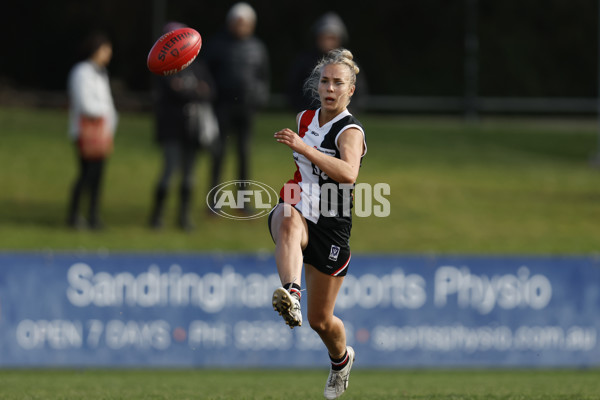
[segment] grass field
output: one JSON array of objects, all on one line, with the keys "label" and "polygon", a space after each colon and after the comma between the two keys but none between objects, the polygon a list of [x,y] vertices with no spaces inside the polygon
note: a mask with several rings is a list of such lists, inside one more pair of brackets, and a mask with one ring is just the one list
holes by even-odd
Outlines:
[{"label": "grass field", "polygon": [[[595,120],[484,119],[478,124],[466,124],[460,119],[433,117],[368,116],[361,117],[366,129],[369,150],[359,177],[359,182],[391,184],[391,215],[386,218],[355,218],[352,245],[355,252],[370,253],[393,252],[424,253],[516,253],[537,254],[592,253],[600,250],[600,237],[597,233],[600,216],[600,170],[591,167],[589,161],[598,146]],[[146,229],[152,189],[160,168],[160,155],[152,140],[152,118],[145,114],[125,114],[121,116],[115,151],[108,165],[103,200],[103,217],[108,229],[101,233],[73,232],[64,227],[68,192],[76,173],[74,152],[66,137],[67,116],[64,110],[0,109],[2,136],[0,158],[0,249],[31,250],[121,251],[128,250],[181,251],[272,251],[265,220],[239,221],[206,218],[204,196],[209,189],[207,183],[208,167],[207,156],[198,165],[195,219],[199,229],[189,235],[175,229],[175,190],[169,200],[168,226],[161,233]],[[253,149],[252,178],[278,189],[294,170],[290,152],[271,138],[275,130],[292,124],[292,114],[262,114],[258,120]],[[235,160],[231,151],[224,180],[234,179]]]},{"label": "grass field", "polygon": [[[257,400],[291,398],[307,400],[321,399],[327,371],[305,370],[284,371],[280,370],[81,370],[48,370],[0,371],[0,395],[3,400],[71,399],[102,400],[132,400],[161,399],[170,400],[201,399],[250,399]],[[600,370],[511,370],[437,370],[433,371],[377,370],[362,370],[357,368],[352,373],[349,389],[342,399],[386,399],[475,400],[583,400],[600,399]]]},{"label": "grass field", "polygon": [[[362,116],[366,130],[369,150],[359,177],[359,182],[391,184],[391,215],[386,218],[354,218],[352,246],[355,253],[590,254],[600,251],[600,171],[588,162],[597,149],[597,129],[595,120],[521,119],[484,119],[476,124],[465,124],[461,119],[434,117]],[[205,156],[198,165],[195,219],[199,229],[187,234],[175,229],[175,196],[170,197],[167,225],[163,231],[150,231],[146,226],[152,189],[160,167],[160,156],[152,141],[152,120],[149,114],[122,114],[115,151],[108,166],[103,201],[103,218],[108,228],[102,232],[72,231],[64,226],[68,191],[76,173],[74,152],[66,137],[67,115],[63,110],[0,109],[0,250],[74,251],[78,252],[115,251],[181,252],[198,251],[272,252],[273,246],[264,220],[246,221],[206,218],[204,198],[209,165]],[[327,370],[48,370],[0,370],[0,399],[278,399],[282,398],[321,399]],[[363,370],[358,359],[345,399],[574,399],[600,399],[600,370]],[[292,124],[292,114],[264,114],[258,119],[252,159],[252,177],[277,189],[294,171],[290,151],[272,140],[273,131]],[[224,179],[234,179],[235,162],[230,152]]]}]

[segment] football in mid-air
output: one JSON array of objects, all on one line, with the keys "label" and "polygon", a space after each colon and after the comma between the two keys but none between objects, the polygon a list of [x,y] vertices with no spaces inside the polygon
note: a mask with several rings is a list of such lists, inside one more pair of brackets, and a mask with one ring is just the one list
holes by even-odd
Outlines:
[{"label": "football in mid-air", "polygon": [[199,53],[202,43],[202,38],[196,30],[186,27],[171,31],[161,36],[152,47],[148,55],[147,61],[147,65],[150,71],[155,74],[165,76],[174,74],[186,68],[192,63]]}]

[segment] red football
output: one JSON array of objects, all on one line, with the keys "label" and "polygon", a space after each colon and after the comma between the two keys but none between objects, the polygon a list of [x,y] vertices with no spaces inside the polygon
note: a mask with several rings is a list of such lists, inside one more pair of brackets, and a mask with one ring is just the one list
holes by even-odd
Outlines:
[{"label": "red football", "polygon": [[194,60],[198,54],[202,44],[202,40],[200,34],[195,30],[187,27],[174,30],[165,34],[158,39],[149,52],[147,60],[147,65],[150,71],[158,75],[172,75],[188,67]]}]

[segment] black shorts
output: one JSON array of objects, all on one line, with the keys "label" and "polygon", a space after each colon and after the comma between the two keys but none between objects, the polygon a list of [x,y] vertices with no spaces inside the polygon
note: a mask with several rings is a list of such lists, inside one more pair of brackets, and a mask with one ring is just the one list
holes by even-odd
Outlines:
[{"label": "black shorts", "polygon": [[[303,251],[303,260],[305,264],[310,264],[318,270],[328,275],[335,276],[346,276],[351,256],[349,241],[351,229],[351,225],[344,225],[333,227],[326,227],[316,224],[309,220],[306,220],[308,231],[308,243],[306,247]],[[275,206],[269,215],[268,220],[268,225],[272,238],[271,223],[272,213],[277,206]]]}]

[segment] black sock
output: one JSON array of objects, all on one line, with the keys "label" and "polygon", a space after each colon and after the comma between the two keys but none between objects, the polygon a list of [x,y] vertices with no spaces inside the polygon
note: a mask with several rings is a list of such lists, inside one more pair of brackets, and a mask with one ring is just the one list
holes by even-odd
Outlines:
[{"label": "black sock", "polygon": [[336,371],[338,371],[342,369],[348,364],[349,358],[348,352],[346,351],[342,357],[338,359],[333,359],[330,354],[331,366],[331,368]]},{"label": "black sock", "polygon": [[298,296],[297,297],[299,301],[301,297],[301,286],[295,283],[287,283],[282,286],[284,287],[290,294]]}]

